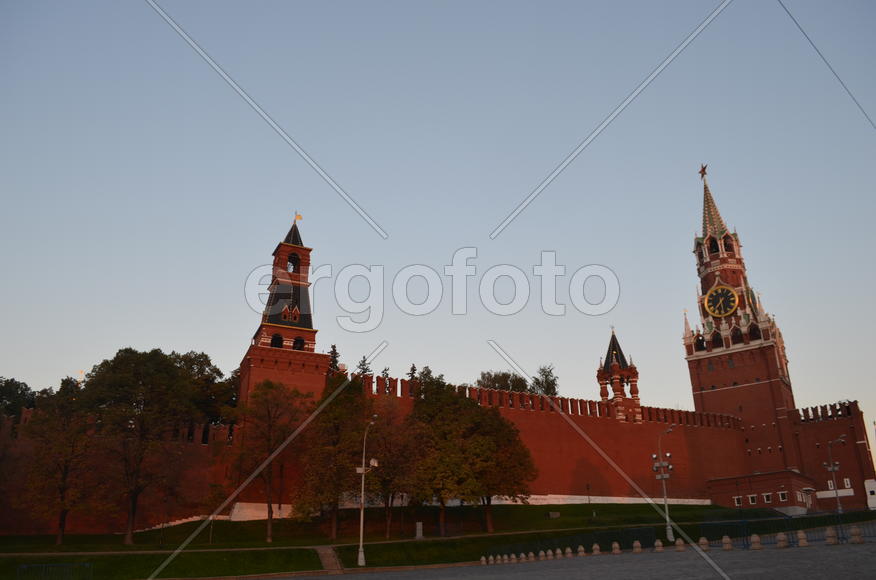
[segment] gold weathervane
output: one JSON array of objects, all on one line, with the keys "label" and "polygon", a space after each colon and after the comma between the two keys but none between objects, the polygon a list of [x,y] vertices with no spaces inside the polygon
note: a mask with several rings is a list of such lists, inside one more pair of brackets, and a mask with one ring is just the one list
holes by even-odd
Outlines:
[{"label": "gold weathervane", "polygon": [[296,211],[294,213],[293,224],[295,224],[298,220],[303,219],[303,216]]}]

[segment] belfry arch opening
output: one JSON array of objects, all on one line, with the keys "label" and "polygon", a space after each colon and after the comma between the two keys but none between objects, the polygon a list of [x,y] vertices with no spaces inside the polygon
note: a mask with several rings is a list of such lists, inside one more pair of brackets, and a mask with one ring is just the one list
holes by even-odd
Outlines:
[{"label": "belfry arch opening", "polygon": [[759,326],[755,324],[752,324],[749,329],[749,334],[750,340],[761,340],[762,336]]},{"label": "belfry arch opening", "polygon": [[723,340],[719,332],[715,331],[711,337],[711,342],[712,348],[719,348],[723,347]]},{"label": "belfry arch opening", "polygon": [[731,344],[740,344],[744,342],[742,331],[738,327],[734,327],[731,332]]},{"label": "belfry arch opening", "polygon": [[300,266],[300,258],[298,254],[294,253],[290,253],[287,259],[287,271],[291,273],[295,273],[299,272]]},{"label": "belfry arch opening", "polygon": [[709,238],[707,242],[710,254],[716,254],[720,252],[718,242],[715,238]]},{"label": "belfry arch opening", "polygon": [[282,335],[278,334],[274,334],[271,338],[270,346],[274,348],[283,348],[283,339]]}]

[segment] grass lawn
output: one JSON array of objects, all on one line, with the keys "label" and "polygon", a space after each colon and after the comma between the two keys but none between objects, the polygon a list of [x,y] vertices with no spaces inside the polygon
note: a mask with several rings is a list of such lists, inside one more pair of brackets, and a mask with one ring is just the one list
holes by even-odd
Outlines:
[{"label": "grass lawn", "polygon": [[[639,539],[644,547],[650,547],[656,537],[665,542],[665,525],[653,522],[653,518],[644,514],[637,520],[627,521],[635,512],[622,509],[630,506],[601,506],[608,512],[617,507],[614,525],[602,528],[587,527],[515,534],[504,534],[466,538],[432,539],[415,542],[398,542],[371,544],[366,546],[366,558],[369,566],[399,566],[474,561],[487,554],[507,554],[570,547],[574,552],[581,544],[590,552],[593,544],[598,543],[604,552],[610,551],[612,541],[618,541],[623,549],[629,549],[634,539]],[[733,510],[725,510],[708,514],[709,518],[703,519],[689,516],[704,514],[695,510],[687,513],[681,507],[672,513],[676,522],[688,521],[680,527],[696,542],[702,534],[718,540],[722,535],[746,535],[752,533],[768,534],[777,532],[836,525],[837,521],[835,514],[824,514],[791,519],[780,517],[768,510],[746,510],[746,523],[743,527],[735,521],[740,512]],[[358,547],[354,545],[346,545],[335,548],[344,567],[355,567]],[[876,519],[876,512],[862,511],[844,514],[843,524]],[[708,533],[696,522],[709,520]],[[715,523],[725,519],[727,524]]]},{"label": "grass lawn", "polygon": [[[182,553],[167,567],[159,577],[182,577],[219,576],[312,570],[322,570],[319,558],[314,550],[304,549],[237,552],[223,551],[204,553]],[[94,580],[127,580],[147,578],[165,559],[164,555],[125,554],[104,556],[39,557],[0,557],[0,579],[15,579],[19,565],[25,564],[89,562],[92,566]],[[23,578],[44,578],[36,572]]]},{"label": "grass lawn", "polygon": [[[498,505],[493,507],[495,532],[533,531],[655,524],[661,521],[659,515],[649,505],[605,504],[572,504],[568,505]],[[219,549],[232,547],[297,546],[331,544],[326,522],[302,522],[283,519],[274,521],[274,544],[264,543],[264,521],[235,522],[214,521],[211,544],[209,526],[190,544],[190,548]],[[0,552],[79,551],[104,551],[174,549],[198,527],[198,521],[136,534],[135,546],[123,546],[121,535],[67,535],[65,546],[55,547],[53,536],[0,536]],[[437,507],[427,506],[394,509],[391,539],[411,539],[415,534],[416,521],[423,522],[425,536],[438,537]],[[448,535],[455,536],[485,533],[483,509],[477,506],[447,508]],[[671,506],[671,516],[679,521],[694,521],[732,519],[738,516],[737,510],[712,506]],[[358,541],[358,510],[341,510],[338,544]],[[385,539],[382,508],[369,508],[366,512],[366,539],[371,542]],[[747,517],[768,517],[775,514],[770,510],[746,510]],[[548,512],[559,512],[559,518],[548,518]]]},{"label": "grass lawn", "polygon": [[[498,505],[493,507],[495,532],[540,531],[618,526],[637,526],[660,523],[661,519],[654,509],[647,505],[609,504],[571,504],[567,505]],[[302,546],[331,544],[326,522],[303,522],[281,519],[274,522],[274,543],[264,543],[264,521],[233,522],[217,521],[212,524],[212,543],[208,525],[191,544],[189,548],[222,549],[230,547]],[[121,535],[68,535],[64,546],[54,547],[54,537],[47,535],[23,536],[0,536],[0,552],[81,551],[106,551],[174,549],[198,527],[198,521],[162,529],[136,533],[135,546],[123,546]],[[425,536],[438,537],[438,508],[433,506],[394,508],[391,539],[411,539],[415,534],[416,521],[423,522]],[[476,506],[464,506],[447,509],[447,531],[450,537],[485,533],[483,508]],[[671,506],[671,516],[678,521],[695,521],[733,519],[739,516],[737,510],[713,506]],[[340,531],[337,543],[352,543],[358,540],[358,510],[342,510],[340,517]],[[369,508],[366,512],[366,540],[371,542],[385,540],[382,508]],[[768,517],[776,514],[770,510],[746,510],[746,518]],[[548,518],[548,512],[559,512],[559,518]]]}]

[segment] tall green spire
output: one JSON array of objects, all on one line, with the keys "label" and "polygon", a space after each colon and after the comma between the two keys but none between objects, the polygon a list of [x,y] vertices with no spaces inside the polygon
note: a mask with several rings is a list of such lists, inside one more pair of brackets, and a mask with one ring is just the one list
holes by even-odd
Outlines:
[{"label": "tall green spire", "polygon": [[723,219],[720,214],[714,199],[710,191],[706,178],[706,165],[702,165],[700,173],[704,186],[703,219],[703,239],[711,235],[716,237],[720,237],[725,233],[729,231]]}]

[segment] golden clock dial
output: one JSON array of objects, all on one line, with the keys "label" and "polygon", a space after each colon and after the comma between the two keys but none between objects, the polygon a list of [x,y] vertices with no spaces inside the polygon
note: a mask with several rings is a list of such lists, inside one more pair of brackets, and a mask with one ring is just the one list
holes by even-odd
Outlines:
[{"label": "golden clock dial", "polygon": [[733,289],[728,286],[716,286],[708,292],[704,298],[704,307],[709,314],[715,317],[725,317],[734,313],[738,306],[738,295]]}]

